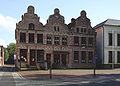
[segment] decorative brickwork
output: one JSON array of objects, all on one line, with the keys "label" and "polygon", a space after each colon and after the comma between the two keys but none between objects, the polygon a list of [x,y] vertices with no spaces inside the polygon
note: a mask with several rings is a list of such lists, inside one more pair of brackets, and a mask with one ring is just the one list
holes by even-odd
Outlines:
[{"label": "decorative brickwork", "polygon": [[[21,60],[23,61],[21,61],[23,65],[20,66],[24,66],[26,65],[31,66],[40,65],[41,67],[47,63],[46,67],[48,68],[52,66],[54,68],[88,68],[93,67],[93,63],[95,50],[95,32],[93,28],[91,27],[90,22],[90,18],[89,20],[86,16],[86,12],[84,11],[82,11],[80,17],[79,17],[76,19],[72,19],[72,21],[70,24],[66,25],[64,21],[65,21],[63,16],[60,13],[59,9],[57,7],[54,11],[54,14],[50,15],[47,21],[46,25],[43,26],[43,24],[39,22],[39,18],[40,19],[34,12],[35,11],[33,6],[29,6],[28,8],[28,12],[23,15],[25,16],[22,16],[22,20],[18,23],[16,25],[16,41],[17,59]],[[86,56],[82,57],[82,54],[80,54],[84,51]],[[84,63],[82,62],[82,58],[85,58],[85,62]],[[20,36],[21,32],[26,38]],[[89,52],[91,52],[90,57],[88,56]],[[77,54],[75,55],[74,56],[74,52],[77,52]],[[78,37],[77,38],[77,39],[74,38]],[[76,55],[78,55],[80,56],[76,56]],[[22,38],[22,42],[21,40]],[[90,62],[89,60],[90,58]]]}]

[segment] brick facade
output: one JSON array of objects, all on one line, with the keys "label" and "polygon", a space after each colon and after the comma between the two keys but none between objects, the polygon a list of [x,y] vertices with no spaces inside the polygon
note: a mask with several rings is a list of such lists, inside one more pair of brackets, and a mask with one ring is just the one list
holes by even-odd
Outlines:
[{"label": "brick facade", "polygon": [[0,66],[3,66],[4,64],[4,50],[3,46],[0,46]]},{"label": "brick facade", "polygon": [[85,11],[81,11],[81,15],[76,19],[72,19],[70,24],[66,25],[64,21],[65,21],[63,16],[60,13],[59,9],[56,8],[53,15],[50,15],[47,21],[46,25],[43,26],[43,24],[39,22],[39,18],[40,19],[34,12],[34,8],[33,6],[29,6],[26,13],[23,15],[22,16],[22,20],[18,23],[16,25],[16,51],[17,59],[21,60],[22,64],[21,66],[31,65],[29,66],[36,65],[42,65],[43,62],[47,62],[47,67],[51,66],[54,68],[89,68],[93,66],[94,55],[95,51],[95,32],[93,28],[92,28],[90,24],[90,20],[86,17],[86,13]]}]

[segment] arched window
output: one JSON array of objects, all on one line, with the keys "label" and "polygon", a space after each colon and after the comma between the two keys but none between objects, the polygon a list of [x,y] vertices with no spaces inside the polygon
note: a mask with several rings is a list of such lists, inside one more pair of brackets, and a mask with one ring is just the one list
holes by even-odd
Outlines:
[{"label": "arched window", "polygon": [[30,22],[29,27],[30,30],[34,30],[34,25],[35,24],[31,23]]}]

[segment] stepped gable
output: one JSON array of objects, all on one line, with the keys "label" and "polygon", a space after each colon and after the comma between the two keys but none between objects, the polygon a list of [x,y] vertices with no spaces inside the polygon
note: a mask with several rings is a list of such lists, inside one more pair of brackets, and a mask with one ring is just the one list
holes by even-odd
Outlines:
[{"label": "stepped gable", "polygon": [[17,28],[22,29],[28,29],[29,25],[29,24],[33,24],[35,26],[35,30],[41,29],[43,26],[43,25],[40,21],[39,23],[40,17],[39,18],[37,14],[35,14],[35,8],[34,7],[30,5],[27,9],[27,13],[23,13],[25,14],[21,16],[22,20],[18,23],[16,25]]}]

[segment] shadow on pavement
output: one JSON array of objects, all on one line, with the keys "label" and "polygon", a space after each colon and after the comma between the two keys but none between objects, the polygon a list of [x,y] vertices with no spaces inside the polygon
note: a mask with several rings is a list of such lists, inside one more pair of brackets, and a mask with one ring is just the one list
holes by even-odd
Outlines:
[{"label": "shadow on pavement", "polygon": [[14,72],[15,71],[15,67],[6,67],[2,66],[4,67],[0,67],[0,71],[3,72]]}]

